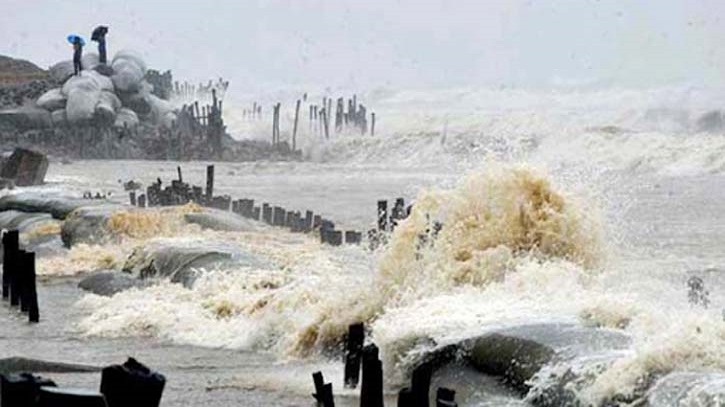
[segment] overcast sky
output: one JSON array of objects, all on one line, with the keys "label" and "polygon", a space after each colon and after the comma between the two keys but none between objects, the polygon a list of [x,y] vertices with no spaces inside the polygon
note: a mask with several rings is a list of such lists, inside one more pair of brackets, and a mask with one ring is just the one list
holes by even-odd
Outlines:
[{"label": "overcast sky", "polygon": [[725,85],[725,0],[512,0],[508,1],[480,0],[192,0],[0,0],[0,53],[31,60],[44,67],[72,55],[65,38],[68,33],[79,33],[88,38],[96,24],[110,25],[109,43],[110,53],[125,47],[142,52],[151,68],[172,69],[174,76],[198,80],[218,75],[232,80],[236,89],[307,85],[355,88],[383,86],[410,87],[479,86],[540,86],[588,84],[652,86],[675,83],[715,86]]}]

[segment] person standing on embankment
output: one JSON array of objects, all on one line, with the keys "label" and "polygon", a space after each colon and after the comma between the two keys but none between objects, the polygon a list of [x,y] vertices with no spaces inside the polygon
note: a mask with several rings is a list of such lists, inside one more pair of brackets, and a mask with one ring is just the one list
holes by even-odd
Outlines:
[{"label": "person standing on embankment", "polygon": [[82,50],[83,46],[80,37],[75,37],[73,42],[74,56],[73,55],[74,74],[79,76],[82,69]]}]

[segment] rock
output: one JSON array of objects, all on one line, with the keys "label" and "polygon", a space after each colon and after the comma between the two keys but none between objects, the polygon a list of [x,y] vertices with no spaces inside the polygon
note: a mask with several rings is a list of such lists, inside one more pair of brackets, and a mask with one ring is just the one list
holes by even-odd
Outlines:
[{"label": "rock", "polygon": [[12,179],[16,185],[21,186],[42,185],[49,165],[46,155],[29,150],[17,148],[9,158],[2,170],[1,177],[8,179]]},{"label": "rock", "polygon": [[101,296],[111,296],[119,292],[132,288],[141,288],[149,286],[151,282],[148,280],[141,280],[130,275],[130,274],[119,272],[109,271],[107,272],[99,272],[83,279],[79,284],[79,288]]},{"label": "rock", "polygon": [[52,126],[50,114],[47,110],[37,107],[24,106],[19,108],[12,109],[8,109],[0,111],[0,128],[4,127],[21,130],[28,130],[33,129],[48,128]]},{"label": "rock", "polygon": [[57,83],[63,83],[67,81],[74,73],[74,68],[72,60],[68,60],[54,64],[49,70],[49,74],[52,80]]},{"label": "rock", "polygon": [[104,203],[104,201],[89,200],[71,197],[60,196],[56,194],[52,194],[33,192],[27,192],[0,197],[0,211],[15,210],[25,212],[37,212],[50,214],[53,218],[63,220],[72,212],[79,208],[87,206],[100,205]]},{"label": "rock", "polygon": [[227,211],[223,211],[215,209],[206,209],[202,212],[185,214],[185,220],[189,223],[200,225],[202,228],[221,231],[232,231],[236,232],[249,231],[254,231],[258,230],[262,227],[260,223],[246,219]]},{"label": "rock", "polygon": [[0,359],[0,373],[5,375],[9,374],[26,372],[35,373],[88,373],[101,371],[101,368],[95,366],[55,362],[17,357]]},{"label": "rock", "polygon": [[59,109],[64,109],[67,101],[67,97],[62,93],[60,88],[55,88],[46,92],[36,101],[36,105],[40,107],[49,111],[53,111]]},{"label": "rock", "polygon": [[159,238],[147,242],[142,246],[135,248],[124,264],[123,271],[127,272],[142,279],[154,277],[163,277],[168,278],[173,282],[181,283],[189,288],[204,269],[223,266],[262,268],[271,268],[269,263],[250,254],[241,251],[238,247],[222,242],[214,242],[199,238]]}]

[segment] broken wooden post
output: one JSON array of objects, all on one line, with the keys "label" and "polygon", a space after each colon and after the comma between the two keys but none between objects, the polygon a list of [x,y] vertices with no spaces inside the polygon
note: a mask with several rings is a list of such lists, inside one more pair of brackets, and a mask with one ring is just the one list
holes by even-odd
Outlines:
[{"label": "broken wooden post", "polygon": [[387,225],[388,211],[387,207],[388,203],[386,200],[379,200],[377,204],[378,230],[383,231],[387,231]]},{"label": "broken wooden post", "polygon": [[349,231],[345,231],[345,243],[348,244],[359,244],[361,241],[362,237],[362,233],[360,232],[355,231],[351,230],[347,230]]},{"label": "broken wooden post", "polygon": [[345,358],[344,385],[347,388],[356,388],[359,382],[359,378],[362,353],[362,349],[364,341],[364,325],[360,323],[349,325]]},{"label": "broken wooden post", "polygon": [[298,126],[298,120],[301,101],[298,99],[296,103],[293,132],[292,139],[292,152],[296,151],[296,138]]},{"label": "broken wooden post", "polygon": [[379,352],[376,345],[371,344],[364,347],[362,353],[362,379],[360,403],[360,407],[383,407],[383,377],[382,364],[379,358]]},{"label": "broken wooden post", "polygon": [[129,197],[130,205],[135,206],[137,205],[136,195],[135,191],[130,191],[129,193]]},{"label": "broken wooden post", "polygon": [[16,268],[16,259],[19,248],[19,232],[16,230],[9,230],[2,233],[3,255],[3,259],[2,294],[2,299],[8,299],[11,295],[11,283]]},{"label": "broken wooden post", "polygon": [[138,198],[138,207],[143,208],[147,207],[146,206],[146,196],[143,194],[141,194]]},{"label": "broken wooden post", "polygon": [[303,223],[303,232],[307,233],[311,232],[311,231],[313,227],[313,212],[309,210],[307,210],[305,214],[305,217]]},{"label": "broken wooden post", "polygon": [[207,165],[206,186],[206,191],[205,195],[207,203],[211,203],[213,198],[214,178],[214,165]]},{"label": "broken wooden post", "polygon": [[317,402],[317,405],[323,407],[334,407],[334,399],[333,394],[332,383],[324,384],[324,379],[321,372],[317,372],[313,373],[313,380],[315,388],[315,392],[313,395]]},{"label": "broken wooden post", "polygon": [[286,212],[284,208],[283,207],[275,206],[273,209],[273,225],[276,226],[280,226],[280,227],[285,225],[286,217]]}]

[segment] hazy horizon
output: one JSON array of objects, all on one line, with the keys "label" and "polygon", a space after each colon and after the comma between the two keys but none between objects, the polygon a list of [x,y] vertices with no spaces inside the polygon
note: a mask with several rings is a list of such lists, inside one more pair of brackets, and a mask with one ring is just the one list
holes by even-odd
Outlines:
[{"label": "hazy horizon", "polygon": [[[71,2],[52,0],[0,0],[6,12],[0,16],[0,32],[6,40],[0,45],[0,54],[27,59],[45,68],[72,55],[65,38],[68,33],[79,33],[88,39],[91,30],[100,23],[110,26],[109,51],[112,55],[120,49],[134,49],[143,54],[151,68],[162,70],[171,69],[177,79],[196,81],[222,76],[232,81],[233,93],[298,86],[364,89],[377,87],[542,86],[596,85],[655,86],[670,84],[724,86],[725,49],[719,44],[725,37],[725,27],[721,22],[725,4],[713,0],[691,1],[564,1],[538,2],[517,0],[484,2],[431,0],[426,2],[402,1],[225,1],[197,2],[83,0]],[[90,43],[85,52],[95,51],[95,43]]]}]

